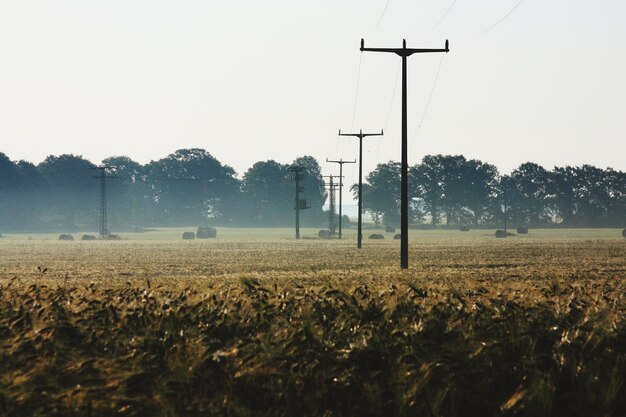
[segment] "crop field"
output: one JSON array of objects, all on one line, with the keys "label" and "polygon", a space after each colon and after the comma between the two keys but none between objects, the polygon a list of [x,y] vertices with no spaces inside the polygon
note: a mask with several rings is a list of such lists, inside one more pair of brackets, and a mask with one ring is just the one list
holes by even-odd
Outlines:
[{"label": "crop field", "polygon": [[[182,241],[181,232],[194,229],[158,229],[144,233],[122,233],[122,241],[57,241],[57,235],[7,235],[0,239],[0,415],[15,416],[434,416],[626,416],[626,241],[616,229],[560,230],[533,230],[527,235],[495,240],[492,230],[452,231],[411,231],[410,270],[399,269],[399,243],[388,233],[382,241],[365,240],[363,249],[357,252],[353,229],[346,230],[346,240],[293,239],[292,229],[222,229],[217,239]],[[316,236],[313,229],[304,231],[304,237]]]}]

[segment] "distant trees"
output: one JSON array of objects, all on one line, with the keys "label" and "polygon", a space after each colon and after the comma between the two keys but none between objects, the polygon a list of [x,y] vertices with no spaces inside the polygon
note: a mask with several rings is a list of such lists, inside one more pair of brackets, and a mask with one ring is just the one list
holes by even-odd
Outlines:
[{"label": "distant trees", "polygon": [[284,219],[292,214],[294,207],[294,186],[291,180],[287,165],[271,160],[256,163],[244,174],[242,182],[243,203],[247,208],[249,214],[256,225],[274,225],[283,224]]},{"label": "distant trees", "polygon": [[[320,226],[326,222],[323,207],[327,196],[318,162],[311,156],[300,157],[287,165],[272,160],[257,162],[239,178],[233,168],[222,163],[203,148],[180,149],[161,159],[142,164],[124,156],[112,156],[101,162],[110,168],[111,179],[107,180],[109,222],[113,230],[139,225],[199,225],[207,223],[222,225],[286,226],[293,224],[295,185],[289,167],[294,164],[304,168],[301,197],[312,207],[302,213],[301,225]],[[540,226],[559,225],[577,227],[624,227],[626,220],[626,173],[609,169],[602,169],[588,165],[556,167],[550,171],[534,163],[524,163],[508,175],[501,175],[493,165],[477,160],[468,160],[460,155],[428,155],[409,169],[410,222],[417,223],[444,224],[451,227],[461,225],[496,225],[502,222],[505,203],[510,225]],[[96,165],[80,156],[68,154],[48,157],[37,166],[25,161],[13,161],[0,152],[0,230],[57,230],[96,229],[99,199]],[[391,161],[379,165],[367,175],[363,190],[363,205],[374,221],[394,226],[399,223],[400,203],[400,168],[398,163]],[[356,197],[357,189],[355,185],[350,188]]]},{"label": "distant trees", "polygon": [[416,206],[422,207],[431,224],[436,225],[443,221],[446,225],[459,224],[477,224],[487,221],[490,215],[489,211],[495,197],[498,172],[494,166],[477,160],[467,160],[461,155],[451,156],[437,155],[425,156],[421,163],[411,167],[409,174],[411,194]]},{"label": "distant trees", "polygon": [[206,222],[207,220],[220,221],[228,217],[226,208],[228,204],[234,197],[239,187],[239,182],[235,177],[235,171],[230,167],[222,164],[208,152],[203,149],[181,149],[160,160],[151,162],[147,165],[145,178],[151,198],[159,206],[158,217],[154,219],[157,223],[166,224],[193,224]]},{"label": "distant trees", "polygon": [[97,184],[93,178],[97,174],[93,169],[95,165],[81,156],[68,154],[57,156],[48,156],[37,168],[46,181],[46,189],[43,195],[46,205],[50,208],[45,215],[49,216],[49,223],[64,227],[67,231],[77,229],[79,224],[86,224],[93,225],[97,224],[95,215],[97,206],[93,204],[97,197]]},{"label": "distant trees", "polygon": [[[503,221],[503,207],[506,202],[508,220],[518,225],[541,226],[560,224],[567,226],[610,226],[621,227],[626,221],[626,174],[612,169],[604,170],[586,165],[579,167],[556,167],[551,172],[534,163],[524,163],[509,175],[500,175],[496,167],[478,160],[468,160],[460,155],[428,155],[418,164],[409,169],[409,192],[412,223],[420,223],[425,221],[433,225],[443,223],[448,226],[489,224],[496,225]],[[396,223],[399,210],[399,196],[400,174],[398,165],[392,161],[380,165],[366,177],[368,183],[364,185],[363,205],[375,222]],[[356,184],[353,189],[356,197]]]},{"label": "distant trees", "polygon": [[[369,212],[376,225],[381,221],[386,224],[393,225],[399,224],[400,214],[400,164],[392,161],[382,164],[378,164],[375,170],[369,173],[366,177],[367,183],[363,183],[363,210]],[[358,183],[350,187],[355,199],[358,199]]]}]

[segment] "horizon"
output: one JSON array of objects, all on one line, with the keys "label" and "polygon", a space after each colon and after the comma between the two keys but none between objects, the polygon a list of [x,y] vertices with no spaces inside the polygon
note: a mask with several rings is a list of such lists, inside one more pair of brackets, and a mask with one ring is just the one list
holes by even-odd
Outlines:
[{"label": "horizon", "polygon": [[[385,130],[385,137],[364,139],[364,172],[371,172],[378,163],[400,159],[400,94],[397,57],[358,52],[361,37],[369,47],[396,47],[406,38],[408,47],[442,47],[446,38],[450,40],[450,53],[439,56],[415,56],[408,61],[409,165],[430,154],[459,155],[492,163],[504,174],[530,160],[544,167],[590,165],[624,171],[626,127],[620,120],[626,104],[626,46],[614,40],[626,38],[626,28],[620,20],[626,13],[626,5],[615,0],[596,4],[560,0],[550,4],[513,0],[507,1],[412,3],[394,1],[300,4],[247,2],[236,4],[175,3],[168,1],[109,2],[105,5],[68,0],[47,4],[25,1],[0,5],[0,37],[13,40],[0,45],[3,61],[0,99],[2,151],[15,160],[42,161],[47,155],[76,154],[93,161],[120,154],[143,164],[165,157],[176,149],[201,147],[242,175],[255,162],[265,160],[290,161],[301,155],[314,155],[325,174],[336,173],[336,164],[325,164],[325,158],[353,160],[359,151],[355,140],[337,137],[337,130]],[[358,182],[357,169],[353,165],[343,170],[348,183]]]}]

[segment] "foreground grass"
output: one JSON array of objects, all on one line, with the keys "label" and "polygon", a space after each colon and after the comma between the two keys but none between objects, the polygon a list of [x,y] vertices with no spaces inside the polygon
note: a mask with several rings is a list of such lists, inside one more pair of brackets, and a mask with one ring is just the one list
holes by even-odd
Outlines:
[{"label": "foreground grass", "polygon": [[411,248],[412,270],[398,271],[396,242],[368,243],[361,253],[356,253],[351,242],[244,241],[235,239],[215,242],[86,242],[2,241],[0,256],[0,415],[159,416],[234,415],[247,416],[375,416],[556,415],[621,416],[626,408],[626,245],[620,240],[562,236],[502,241],[473,237],[454,241],[445,236],[414,243]]}]

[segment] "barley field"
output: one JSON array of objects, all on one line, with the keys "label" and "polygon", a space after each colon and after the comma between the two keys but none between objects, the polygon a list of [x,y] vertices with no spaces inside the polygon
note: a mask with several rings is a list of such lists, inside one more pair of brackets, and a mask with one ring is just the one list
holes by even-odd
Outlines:
[{"label": "barley field", "polygon": [[303,240],[295,241],[292,229],[218,229],[218,239],[182,241],[182,228],[122,234],[123,241],[57,241],[57,235],[6,235],[0,239],[0,415],[23,416],[492,416],[626,415],[626,241],[616,229],[558,230],[531,230],[531,234],[503,239],[493,239],[493,231],[411,231],[410,270],[399,270],[399,242],[386,233],[384,241],[364,241],[364,248],[357,252],[354,230],[347,230],[343,241],[313,240],[316,230],[303,230]]}]

